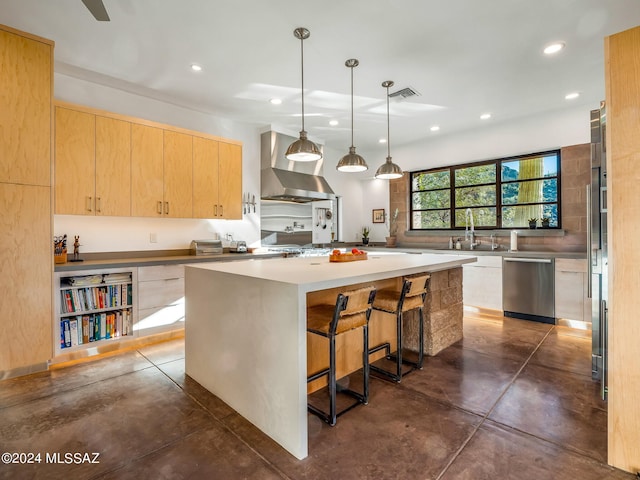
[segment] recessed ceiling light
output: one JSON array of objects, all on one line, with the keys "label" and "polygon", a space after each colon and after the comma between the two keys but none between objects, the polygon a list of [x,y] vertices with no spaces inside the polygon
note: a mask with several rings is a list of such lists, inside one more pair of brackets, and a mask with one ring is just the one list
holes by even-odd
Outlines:
[{"label": "recessed ceiling light", "polygon": [[480,119],[485,120],[489,119],[491,118],[491,114],[489,113],[485,113],[480,116]]},{"label": "recessed ceiling light", "polygon": [[382,143],[383,144],[387,142],[386,138],[381,138],[380,140],[379,138],[379,143]]},{"label": "recessed ceiling light", "polygon": [[340,123],[336,120],[330,120],[329,123],[332,126],[336,126]]},{"label": "recessed ceiling light", "polygon": [[565,96],[565,99],[570,100],[578,98],[581,95],[577,92],[573,92],[568,94]]},{"label": "recessed ceiling light", "polygon": [[550,44],[544,48],[543,52],[548,55],[551,55],[557,53],[562,50],[565,46],[565,44],[561,42],[558,42]]},{"label": "recessed ceiling light", "polygon": [[440,130],[440,127],[437,125],[435,125],[430,128],[430,130],[433,132],[435,132]]},{"label": "recessed ceiling light", "polygon": [[191,64],[191,68],[192,70],[197,72],[202,71],[202,66],[199,65],[194,63],[195,64]]},{"label": "recessed ceiling light", "polygon": [[272,98],[271,100],[270,98],[270,103],[274,105],[280,105],[282,102],[282,100],[278,98]]}]

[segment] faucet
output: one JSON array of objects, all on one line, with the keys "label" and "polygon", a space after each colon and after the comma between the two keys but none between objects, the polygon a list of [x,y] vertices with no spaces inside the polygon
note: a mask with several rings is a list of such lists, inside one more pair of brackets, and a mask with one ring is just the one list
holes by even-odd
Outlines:
[{"label": "faucet", "polygon": [[[469,239],[470,251],[480,244],[480,242],[475,242],[474,224],[473,215],[471,209],[467,207],[465,214],[465,241]],[[468,228],[470,223],[470,229]]]},{"label": "faucet", "polygon": [[500,244],[496,241],[496,236],[495,234],[491,234],[490,238],[491,240],[491,250],[493,251],[499,248],[500,248]]}]

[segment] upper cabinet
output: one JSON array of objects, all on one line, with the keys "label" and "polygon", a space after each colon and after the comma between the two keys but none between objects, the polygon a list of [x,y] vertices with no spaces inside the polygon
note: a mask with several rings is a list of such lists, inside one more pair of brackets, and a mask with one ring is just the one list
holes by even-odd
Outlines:
[{"label": "upper cabinet", "polygon": [[95,182],[95,210],[97,215],[120,216],[131,216],[131,122],[100,116],[96,116]]},{"label": "upper cabinet", "polygon": [[191,218],[193,214],[192,206],[193,178],[193,166],[192,162],[193,150],[193,137],[187,134],[164,130],[164,214],[169,217],[180,218]]},{"label": "upper cabinet", "polygon": [[242,148],[239,143],[137,119],[58,102],[56,109],[55,134],[56,155],[55,160],[55,213],[60,214],[223,219],[242,219]]},{"label": "upper cabinet", "polygon": [[126,216],[131,216],[131,123],[124,121],[58,106],[55,110],[55,139],[56,151],[55,174],[55,213],[60,214]]},{"label": "upper cabinet", "polygon": [[0,26],[0,57],[1,61],[0,88],[1,93],[0,100],[0,151],[3,155],[0,159],[0,182],[46,186],[51,186],[51,112],[52,90],[52,43]]},{"label": "upper cabinet", "polygon": [[219,191],[220,217],[227,219],[242,219],[242,146],[234,144],[221,142],[219,144]]},{"label": "upper cabinet", "polygon": [[228,219],[242,219],[242,155],[241,146],[224,142],[193,136],[193,167],[194,171],[193,188],[193,216],[197,218]]},{"label": "upper cabinet", "polygon": [[213,140],[200,137],[193,137],[193,216],[197,218],[220,218],[221,214],[218,201],[219,195],[219,142]]},{"label": "upper cabinet", "polygon": [[131,161],[132,183],[132,216],[147,217],[161,217],[164,212],[164,203],[163,199],[164,185],[163,150],[163,129],[134,123],[132,129]]}]

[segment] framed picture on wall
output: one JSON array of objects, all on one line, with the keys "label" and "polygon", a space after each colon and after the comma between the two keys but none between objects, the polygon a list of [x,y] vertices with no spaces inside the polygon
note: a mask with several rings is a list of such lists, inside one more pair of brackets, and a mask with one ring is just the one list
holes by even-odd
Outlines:
[{"label": "framed picture on wall", "polygon": [[372,212],[372,222],[375,223],[384,223],[385,219],[385,210],[383,209],[373,209]]}]

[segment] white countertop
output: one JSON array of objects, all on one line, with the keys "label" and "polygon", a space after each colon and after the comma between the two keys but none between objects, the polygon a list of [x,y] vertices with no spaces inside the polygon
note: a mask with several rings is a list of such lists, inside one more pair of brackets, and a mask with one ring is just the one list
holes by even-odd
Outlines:
[{"label": "white countertop", "polygon": [[428,271],[429,272],[453,268],[466,263],[476,262],[476,257],[471,255],[421,254],[413,254],[377,252],[369,252],[367,260],[344,262],[330,262],[328,256],[269,259],[258,259],[244,262],[192,265],[191,268],[203,269],[299,286],[303,292],[388,278],[391,271],[395,276],[399,276]]}]

